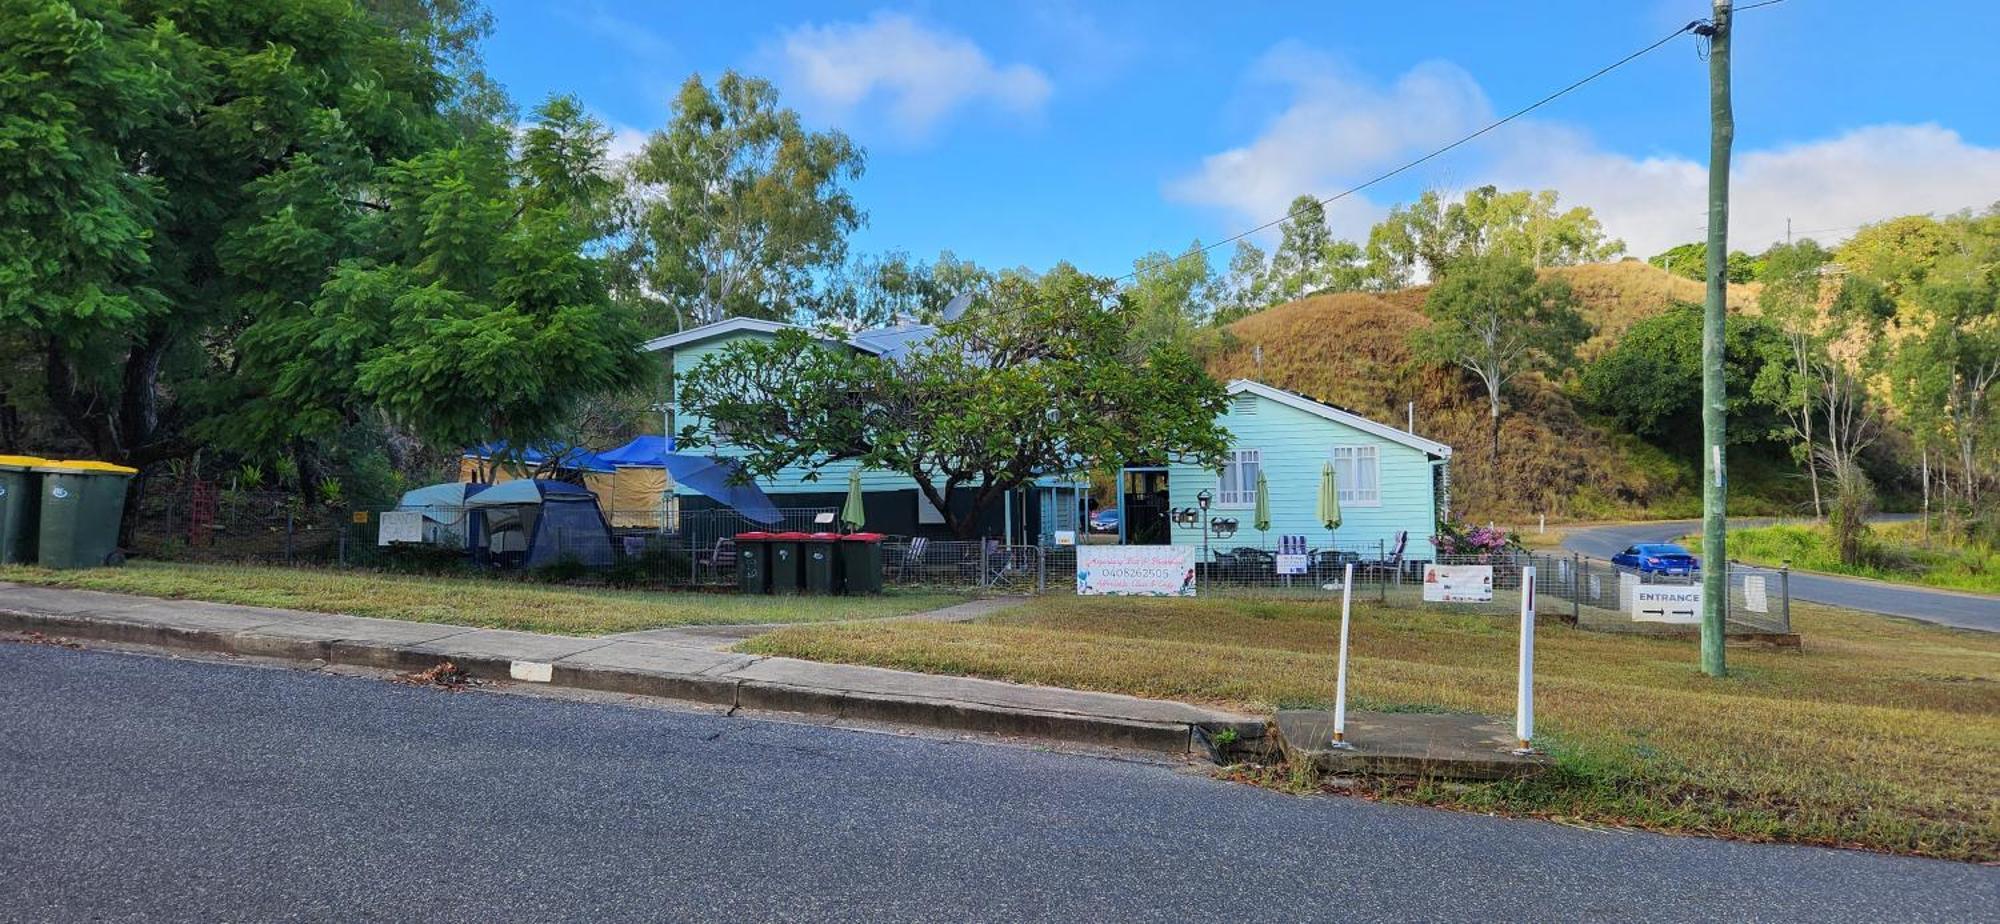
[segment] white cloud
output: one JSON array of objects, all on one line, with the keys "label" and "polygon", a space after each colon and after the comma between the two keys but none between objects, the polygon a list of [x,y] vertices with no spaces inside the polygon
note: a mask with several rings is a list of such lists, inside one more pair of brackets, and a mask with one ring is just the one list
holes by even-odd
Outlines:
[{"label": "white cloud", "polygon": [[[1259,89],[1274,87],[1289,93],[1289,102],[1250,143],[1205,157],[1200,170],[1168,184],[1167,195],[1175,200],[1227,209],[1246,222],[1259,223],[1284,214],[1291,200],[1304,191],[1328,196],[1416,155],[1449,142],[1490,118],[1491,110],[1483,92],[1464,70],[1445,62],[1422,63],[1385,86],[1354,75],[1337,58],[1288,42],[1267,53],[1253,69],[1252,86]],[[1385,209],[1363,197],[1354,195],[1329,207],[1329,220],[1340,235],[1360,238]]]},{"label": "white cloud", "polygon": [[[1291,198],[1304,190],[1326,195],[1354,185],[1463,136],[1494,117],[1483,92],[1464,70],[1443,61],[1419,65],[1385,86],[1358,79],[1329,55],[1287,44],[1272,50],[1252,71],[1251,85],[1289,90],[1284,108],[1247,143],[1206,157],[1198,169],[1166,186],[1169,199],[1220,208],[1248,226],[1282,215]],[[1827,244],[1842,240],[1858,225],[1902,214],[1953,211],[2000,201],[2000,148],[1981,147],[1936,124],[1885,124],[1857,128],[1836,136],[1761,149],[1737,148],[1732,163],[1731,239],[1734,247],[1755,251],[1785,236],[1785,220]],[[1626,240],[1629,252],[1642,257],[1703,236],[1706,204],[1705,160],[1672,155],[1636,156],[1604,149],[1581,129],[1555,122],[1522,119],[1421,168],[1432,179],[1448,169],[1458,189],[1491,183],[1506,188],[1555,188],[1566,203],[1592,207],[1610,235]],[[1360,240],[1384,208],[1353,196],[1328,210],[1337,234]]]},{"label": "white cloud", "polygon": [[803,95],[805,105],[833,118],[850,118],[866,104],[881,102],[891,128],[910,139],[925,136],[943,119],[959,108],[983,102],[1011,113],[1027,115],[1039,112],[1053,90],[1045,73],[1024,64],[996,65],[980,47],[964,37],[927,26],[904,14],[880,12],[864,22],[800,26],[784,34],[765,54],[774,61],[786,90]]},{"label": "white cloud", "polygon": [[[1856,226],[1903,214],[1950,212],[2000,201],[2000,149],[1971,145],[1955,132],[1934,124],[1884,124],[1855,129],[1834,137],[1766,149],[1738,150],[1732,158],[1730,233],[1733,248],[1755,252],[1784,237],[1787,217],[1797,233],[1828,243],[1846,239]],[[1570,202],[1591,206],[1611,233],[1626,239],[1630,253],[1644,257],[1705,234],[1706,162],[1676,157],[1635,158],[1599,149],[1573,128],[1536,124],[1512,140],[1491,175],[1503,185],[1556,188]]]},{"label": "white cloud", "polygon": [[613,162],[621,163],[627,161],[642,149],[650,136],[649,132],[614,121],[606,121],[607,126],[611,133],[608,149],[608,155]]}]

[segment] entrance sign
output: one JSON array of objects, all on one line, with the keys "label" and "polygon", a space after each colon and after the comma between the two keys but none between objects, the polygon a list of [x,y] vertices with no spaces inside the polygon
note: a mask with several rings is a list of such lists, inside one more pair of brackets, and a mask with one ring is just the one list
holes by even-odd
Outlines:
[{"label": "entrance sign", "polygon": [[1636,584],[1633,590],[1631,609],[1633,621],[1696,624],[1700,623],[1703,603],[1703,587],[1699,585],[1660,585]]},{"label": "entrance sign", "polygon": [[1768,613],[1768,602],[1766,580],[1763,575],[1745,575],[1744,580],[1744,593],[1746,609],[1751,612],[1762,613]]},{"label": "entrance sign", "polygon": [[1427,564],[1424,569],[1424,578],[1422,599],[1427,602],[1490,602],[1493,598],[1493,569],[1491,565],[1447,565]]},{"label": "entrance sign", "polygon": [[1194,596],[1196,547],[1192,546],[1111,546],[1086,545],[1077,547],[1077,594],[1082,595],[1175,596]]},{"label": "entrance sign", "polygon": [[1302,575],[1308,572],[1308,556],[1304,554],[1280,553],[1275,556],[1275,572],[1280,575]]}]

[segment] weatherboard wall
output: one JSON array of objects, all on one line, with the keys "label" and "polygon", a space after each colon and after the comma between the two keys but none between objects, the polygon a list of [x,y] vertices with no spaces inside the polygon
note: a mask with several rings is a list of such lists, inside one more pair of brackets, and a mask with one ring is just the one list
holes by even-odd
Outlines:
[{"label": "weatherboard wall", "polygon": [[[759,480],[758,485],[782,507],[815,506],[796,499],[777,495],[820,494],[846,491],[849,474],[857,465],[852,462],[836,462],[817,469],[817,480],[812,479],[813,470],[800,466],[789,466],[769,478]],[[672,388],[677,388],[680,380],[709,356],[724,351],[730,344],[747,339],[770,339],[769,335],[755,332],[738,332],[675,348],[672,352]],[[863,468],[862,486],[865,493],[907,492],[911,518],[916,516],[917,486],[914,480],[903,474]],[[700,418],[681,414],[677,400],[670,394],[670,404],[676,409],[676,430],[691,426],[705,430],[705,422]],[[719,456],[741,456],[743,451],[726,445],[703,449]],[[694,492],[680,487],[681,496],[693,496]]]},{"label": "weatherboard wall", "polygon": [[[1433,558],[1436,503],[1431,456],[1419,449],[1249,392],[1233,398],[1221,422],[1230,435],[1232,449],[1259,449],[1270,498],[1271,529],[1263,534],[1253,528],[1253,505],[1212,506],[1209,517],[1233,517],[1239,521],[1239,531],[1227,540],[1210,539],[1210,549],[1219,550],[1243,546],[1275,548],[1283,535],[1305,535],[1311,548],[1325,548],[1330,537],[1316,520],[1320,471],[1336,446],[1375,446],[1379,455],[1379,504],[1343,503],[1343,524],[1331,537],[1340,549],[1365,552],[1379,542],[1384,550],[1393,548],[1397,532],[1408,532],[1407,559],[1418,560]],[[1177,464],[1169,467],[1169,497],[1174,510],[1195,506],[1197,493],[1205,489],[1220,495],[1220,473],[1193,465]],[[1173,542],[1200,546],[1202,528],[1174,526]]]}]

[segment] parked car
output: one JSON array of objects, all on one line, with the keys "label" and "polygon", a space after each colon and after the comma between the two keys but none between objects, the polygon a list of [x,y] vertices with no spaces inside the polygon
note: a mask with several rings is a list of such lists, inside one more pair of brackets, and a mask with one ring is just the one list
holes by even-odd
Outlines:
[{"label": "parked car", "polygon": [[1118,533],[1120,528],[1120,511],[1116,508],[1102,508],[1091,514],[1088,521],[1089,531],[1095,533]]},{"label": "parked car", "polygon": [[1699,559],[1677,544],[1634,544],[1610,559],[1614,567],[1634,571],[1643,576],[1690,577],[1697,575],[1700,570]]}]

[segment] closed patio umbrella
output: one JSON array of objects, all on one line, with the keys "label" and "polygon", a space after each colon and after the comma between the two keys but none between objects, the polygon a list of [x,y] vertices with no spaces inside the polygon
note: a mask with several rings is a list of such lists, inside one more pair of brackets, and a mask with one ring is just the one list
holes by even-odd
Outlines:
[{"label": "closed patio umbrella", "polygon": [[1339,501],[1336,474],[1334,464],[1329,460],[1323,466],[1319,489],[1317,513],[1318,520],[1329,532],[1329,543],[1333,542],[1333,533],[1342,523],[1342,514]]},{"label": "closed patio umbrella", "polygon": [[1270,528],[1270,511],[1268,485],[1264,473],[1260,470],[1255,483],[1253,526],[1260,531],[1260,548],[1266,543],[1263,534]]},{"label": "closed patio umbrella", "polygon": [[841,520],[851,530],[857,530],[865,525],[866,520],[860,471],[858,467],[851,470],[848,479],[847,496],[841,514]]}]

